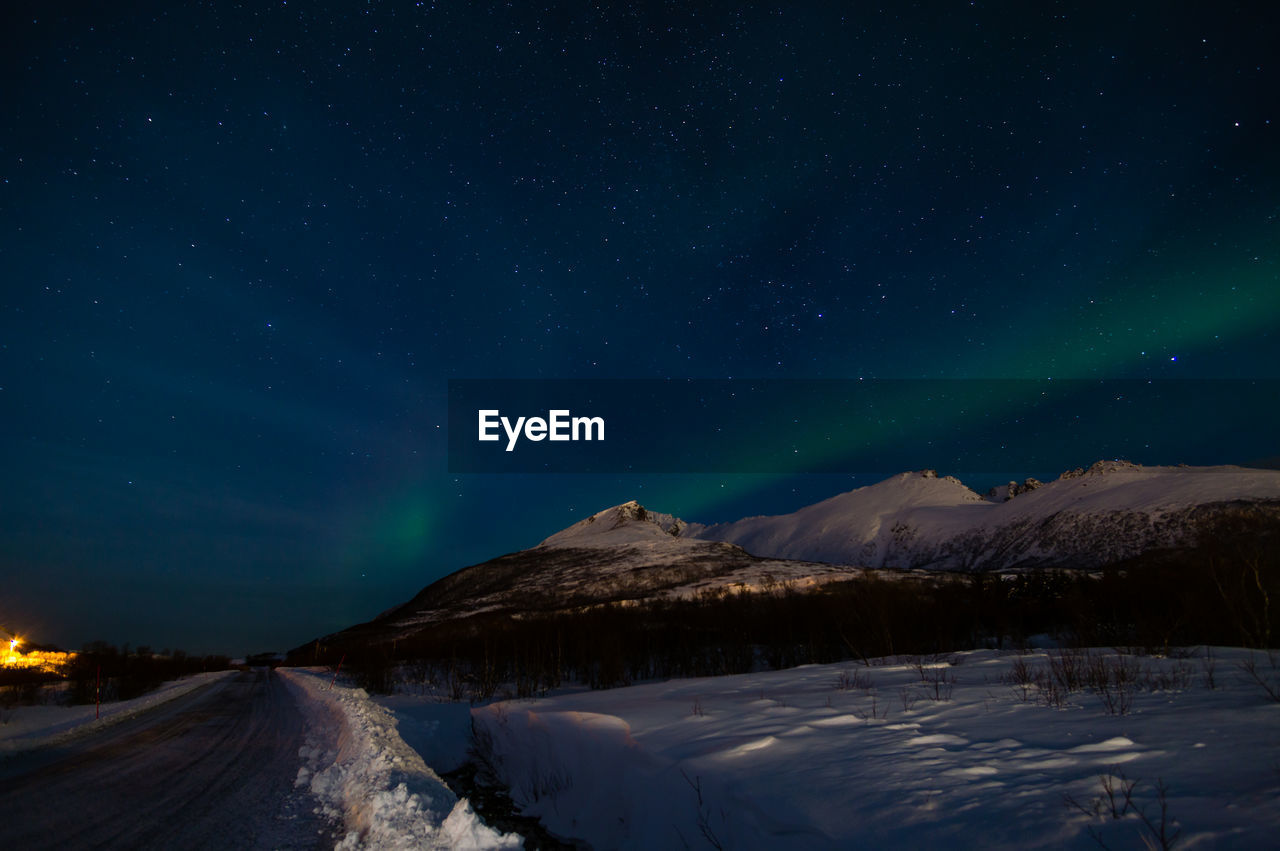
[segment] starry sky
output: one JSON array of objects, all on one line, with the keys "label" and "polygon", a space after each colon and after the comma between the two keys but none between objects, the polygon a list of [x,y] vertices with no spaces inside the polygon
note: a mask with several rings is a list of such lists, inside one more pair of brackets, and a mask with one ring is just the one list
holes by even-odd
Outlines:
[{"label": "starry sky", "polygon": [[[591,512],[635,497],[653,508],[708,522],[790,510],[864,482],[856,476],[670,475],[450,475],[445,458],[448,378],[1280,378],[1280,87],[1270,3],[896,3],[650,4],[403,2],[289,3],[4,4],[0,26],[0,574],[0,625],[73,649],[92,639],[236,654],[286,647],[371,617],[453,569],[529,545]],[[997,472],[1044,477],[1097,459],[1068,457],[1057,468]]]}]

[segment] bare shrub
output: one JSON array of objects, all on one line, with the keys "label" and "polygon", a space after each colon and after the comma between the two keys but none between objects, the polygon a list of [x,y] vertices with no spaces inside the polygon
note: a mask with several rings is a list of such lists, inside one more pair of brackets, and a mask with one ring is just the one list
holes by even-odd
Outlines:
[{"label": "bare shrub", "polygon": [[445,681],[449,698],[453,702],[461,702],[467,694],[467,679],[456,659],[450,661],[445,673]]},{"label": "bare shrub", "polygon": [[1036,687],[1037,669],[1027,662],[1026,657],[1019,655],[1014,661],[1008,673],[1001,676],[1001,681],[1010,685],[1023,703],[1029,702]]},{"label": "bare shrub", "polygon": [[1048,659],[1050,673],[1055,682],[1067,693],[1081,690],[1087,685],[1087,672],[1088,654],[1078,649],[1064,649],[1054,653],[1050,653]]},{"label": "bare shrub", "polygon": [[1192,677],[1192,667],[1188,662],[1179,661],[1167,668],[1156,668],[1147,672],[1144,680],[1144,684],[1148,690],[1169,692],[1182,691],[1189,687]]},{"label": "bare shrub", "polygon": [[1137,813],[1150,834],[1142,837],[1145,846],[1150,849],[1159,849],[1166,851],[1173,848],[1181,832],[1181,828],[1175,826],[1168,812],[1168,787],[1158,777],[1156,787],[1159,810],[1159,822],[1148,816],[1144,809],[1139,809]]},{"label": "bare shrub", "polygon": [[[1155,801],[1159,810],[1158,816],[1151,815],[1135,802],[1135,792],[1139,785],[1139,779],[1129,780],[1120,768],[1115,768],[1100,777],[1101,792],[1085,804],[1069,795],[1064,795],[1064,804],[1090,817],[1110,821],[1117,821],[1132,815],[1143,825],[1144,831],[1139,838],[1145,848],[1169,851],[1174,848],[1182,830],[1168,812],[1168,788],[1162,779],[1157,779],[1155,787]],[[1087,828],[1090,837],[1102,848],[1109,849],[1100,832],[1093,824]]]},{"label": "bare shrub", "polygon": [[1211,646],[1206,646],[1205,651],[1205,656],[1203,662],[1203,682],[1206,688],[1212,690],[1216,690],[1217,686],[1216,679],[1216,660]]},{"label": "bare shrub", "polygon": [[870,700],[870,707],[868,712],[864,713],[855,708],[851,710],[852,715],[863,721],[880,720],[887,718],[888,712],[888,705],[881,706],[878,701],[878,697],[874,689],[869,690]]},{"label": "bare shrub", "polygon": [[846,690],[857,689],[865,691],[872,689],[873,685],[871,678],[868,674],[860,670],[842,670],[838,675],[835,687],[839,690]]},{"label": "bare shrub", "polygon": [[1082,804],[1070,795],[1064,795],[1064,802],[1069,806],[1091,817],[1100,817],[1119,820],[1134,809],[1133,792],[1139,781],[1127,779],[1123,771],[1119,769],[1113,769],[1114,773],[1103,774],[1099,777],[1102,792],[1086,804]]},{"label": "bare shrub", "polygon": [[1142,668],[1141,663],[1138,659],[1123,654],[1086,656],[1086,681],[1090,689],[1101,698],[1105,711],[1111,715],[1125,715],[1130,711]]},{"label": "bare shrub", "polygon": [[924,682],[926,678],[925,671],[925,664],[923,656],[919,655],[910,655],[904,658],[904,662],[910,667],[915,670],[920,681]]},{"label": "bare shrub", "polygon": [[[711,825],[711,806],[705,802],[700,780],[700,776],[690,779],[687,773],[681,768],[682,776],[695,793],[698,811],[697,824],[701,835],[712,848],[722,850],[724,846],[715,833]],[[726,817],[726,813],[721,809],[720,816],[723,822]],[[687,840],[685,846],[688,847]]]},{"label": "bare shrub", "polygon": [[1066,705],[1069,692],[1058,680],[1047,671],[1039,670],[1036,677],[1036,684],[1041,702],[1050,707],[1060,709]]},{"label": "bare shrub", "polygon": [[924,681],[926,698],[936,701],[947,701],[951,698],[957,678],[946,668],[936,667],[929,670]]},{"label": "bare shrub", "polygon": [[1280,703],[1280,658],[1275,651],[1268,651],[1265,656],[1268,664],[1264,666],[1259,664],[1257,658],[1258,654],[1251,652],[1249,656],[1240,663],[1240,667],[1250,680],[1257,684],[1271,701]]}]

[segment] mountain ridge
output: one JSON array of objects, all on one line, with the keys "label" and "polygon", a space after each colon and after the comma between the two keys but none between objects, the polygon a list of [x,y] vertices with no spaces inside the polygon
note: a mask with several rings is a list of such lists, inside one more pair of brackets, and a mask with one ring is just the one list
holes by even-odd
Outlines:
[{"label": "mountain ridge", "polygon": [[1069,471],[1051,482],[979,495],[957,479],[928,470],[901,473],[877,483],[840,494],[785,515],[747,517],[731,523],[703,525],[651,510],[632,500],[606,508],[551,535],[533,547],[463,568],[426,586],[406,602],[326,639],[385,640],[408,636],[428,626],[488,614],[508,616],[578,610],[604,604],[782,587],[805,588],[889,568],[888,576],[918,575],[922,572],[1002,572],[1054,568],[1093,570],[1153,551],[1194,545],[1199,534],[1229,513],[1250,513],[1272,528],[1280,528],[1280,471],[1230,467],[1147,467],[1123,461],[1104,461]]},{"label": "mountain ridge", "polygon": [[737,543],[755,555],[877,567],[955,570],[1000,570],[1037,566],[1097,567],[1153,548],[1186,544],[1207,517],[1241,504],[1258,504],[1280,510],[1280,472],[1237,467],[1147,467],[1115,459],[1064,472],[1057,480],[1027,488],[1007,498],[984,499],[952,477],[939,477],[931,470],[900,474],[872,485],[840,494],[785,515],[763,516],[709,526],[689,525],[693,537]]}]

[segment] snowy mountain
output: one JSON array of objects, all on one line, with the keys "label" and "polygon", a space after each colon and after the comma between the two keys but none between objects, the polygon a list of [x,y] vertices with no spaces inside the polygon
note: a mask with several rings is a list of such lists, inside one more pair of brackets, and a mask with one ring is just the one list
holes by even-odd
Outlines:
[{"label": "snowy mountain", "polygon": [[995,489],[984,499],[952,477],[939,477],[932,471],[900,474],[877,484],[851,491],[786,515],[757,517],[711,526],[689,525],[683,533],[701,539],[731,542],[756,555],[878,567],[959,570],[1002,570],[1053,566],[1091,568],[1133,557],[1149,550],[1190,544],[1206,525],[1227,512],[1244,510],[1280,522],[1280,471],[1229,467],[1145,467],[1125,461],[1099,461],[1087,469],[1075,469],[1044,485],[1033,479]]},{"label": "snowy mountain", "polygon": [[973,571],[1100,567],[1155,550],[1194,544],[1200,531],[1224,514],[1245,512],[1280,528],[1280,471],[1225,467],[1145,467],[1118,460],[1067,472],[1053,482],[1011,483],[982,497],[956,479],[925,471],[899,474],[877,484],[844,493],[786,515],[754,517],[710,527],[649,510],[634,501],[608,508],[548,537],[537,546],[462,569],[427,586],[411,600],[343,633],[346,638],[381,641],[411,635],[425,626],[485,614],[512,615],[574,610],[604,603],[691,596],[724,588],[757,589],[783,583],[801,589],[859,575],[869,569]]},{"label": "snowy mountain", "polygon": [[686,534],[703,539],[733,542],[756,554],[767,553],[776,557],[877,566],[896,566],[894,555],[918,539],[943,540],[978,526],[995,506],[952,477],[939,477],[931,471],[917,473],[903,473],[876,484],[839,495],[783,516],[757,517],[706,527],[691,525]]},{"label": "snowy mountain", "polygon": [[673,516],[649,511],[633,500],[599,512],[547,538],[537,546],[462,569],[427,586],[406,603],[381,614],[371,622],[343,631],[349,637],[387,639],[409,635],[426,625],[483,614],[561,611],[611,602],[667,597],[689,597],[712,589],[728,587],[753,589],[784,581],[802,587],[860,574],[860,569],[835,565],[756,557],[731,543],[694,539],[683,534],[688,525]]},{"label": "snowy mountain", "polygon": [[[683,521],[668,514],[652,512],[633,500],[597,513],[547,538],[538,546],[552,548],[570,548],[579,547],[596,548],[661,542],[665,543],[680,536],[687,526]],[[675,547],[684,548],[683,542]]]}]

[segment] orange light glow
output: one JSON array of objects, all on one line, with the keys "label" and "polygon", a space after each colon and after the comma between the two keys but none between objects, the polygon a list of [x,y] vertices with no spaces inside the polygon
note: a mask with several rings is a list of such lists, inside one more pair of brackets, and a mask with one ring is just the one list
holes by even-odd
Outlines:
[{"label": "orange light glow", "polygon": [[52,673],[60,673],[64,666],[74,658],[75,654],[62,652],[33,650],[27,653],[21,652],[18,648],[21,643],[21,639],[15,636],[10,640],[8,649],[0,659],[0,666],[10,668],[36,669]]}]

